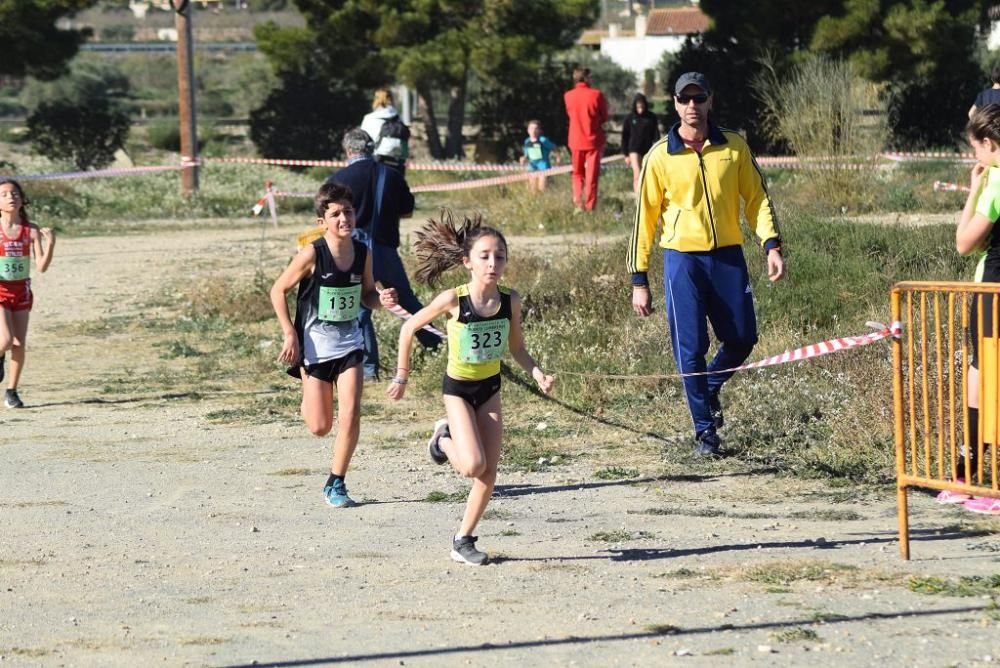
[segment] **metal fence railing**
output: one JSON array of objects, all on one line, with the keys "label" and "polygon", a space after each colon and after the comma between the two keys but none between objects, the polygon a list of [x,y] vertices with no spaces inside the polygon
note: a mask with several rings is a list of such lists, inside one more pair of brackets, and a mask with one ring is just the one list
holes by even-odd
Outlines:
[{"label": "metal fence railing", "polygon": [[[900,548],[902,559],[909,559],[909,520],[907,504],[907,489],[915,487],[1000,499],[998,480],[998,444],[1000,440],[1000,396],[998,390],[1000,371],[998,311],[993,305],[1000,292],[1000,283],[906,282],[896,284],[891,291],[892,319],[902,323],[902,335],[893,341],[893,394]],[[975,430],[967,418],[970,402],[980,408]],[[970,431],[979,434],[978,442],[971,443]],[[975,357],[975,369],[969,367]]]}]

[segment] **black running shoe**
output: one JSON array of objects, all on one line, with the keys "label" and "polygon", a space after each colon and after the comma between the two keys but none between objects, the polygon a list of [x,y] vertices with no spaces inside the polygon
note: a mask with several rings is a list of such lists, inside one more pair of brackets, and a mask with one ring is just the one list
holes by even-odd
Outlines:
[{"label": "black running shoe", "polygon": [[720,429],[724,424],[724,419],[723,410],[718,395],[710,392],[708,402],[711,415],[713,419],[715,428]]},{"label": "black running shoe", "polygon": [[448,462],[448,457],[439,446],[439,442],[441,438],[450,436],[447,420],[445,417],[435,422],[434,431],[428,443],[428,451],[429,455],[434,462],[439,465],[444,464]]},{"label": "black running shoe", "polygon": [[465,536],[453,539],[453,548],[451,552],[451,558],[455,561],[470,565],[478,566],[487,563],[488,559],[488,554],[477,550],[474,543],[479,539],[475,536]]},{"label": "black running shoe", "polygon": [[23,408],[24,404],[19,397],[16,390],[8,389],[6,392],[4,404],[8,409]]},{"label": "black running shoe", "polygon": [[696,444],[695,455],[701,457],[717,457],[721,456],[721,440],[713,428],[709,428],[702,432],[696,436]]}]

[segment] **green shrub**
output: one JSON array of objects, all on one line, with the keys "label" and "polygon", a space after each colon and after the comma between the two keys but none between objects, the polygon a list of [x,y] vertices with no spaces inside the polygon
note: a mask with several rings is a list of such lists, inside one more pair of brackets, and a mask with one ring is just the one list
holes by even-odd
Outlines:
[{"label": "green shrub", "polygon": [[29,138],[35,151],[50,158],[69,161],[80,170],[104,167],[112,161],[115,151],[124,147],[130,128],[130,119],[122,101],[128,95],[129,81],[119,69],[102,61],[85,59],[75,63],[70,73],[54,82],[26,87],[23,98],[30,101],[32,110],[27,120]]},{"label": "green shrub", "polygon": [[115,24],[101,28],[99,34],[102,41],[115,42],[130,42],[134,40],[135,36],[135,26],[128,24]]},{"label": "green shrub", "polygon": [[180,152],[180,132],[179,123],[175,120],[163,120],[151,123],[147,129],[147,135],[150,145],[158,149],[167,151],[176,152]]}]

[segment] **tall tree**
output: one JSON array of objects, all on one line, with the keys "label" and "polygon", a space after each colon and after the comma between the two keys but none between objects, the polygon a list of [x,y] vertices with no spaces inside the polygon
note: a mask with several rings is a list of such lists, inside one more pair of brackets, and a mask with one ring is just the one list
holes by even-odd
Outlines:
[{"label": "tall tree", "polygon": [[[398,4],[407,6],[408,11],[382,4],[382,29],[376,33],[376,40],[393,62],[399,79],[416,89],[423,108],[431,152],[440,151],[440,157],[460,157],[462,153],[462,127],[465,121],[470,78],[474,76],[485,89],[507,88],[513,91],[534,84],[539,65],[556,52],[571,47],[581,31],[595,21],[599,12],[598,0],[413,0]],[[448,103],[447,140],[442,149],[436,126],[435,91],[446,92]]]},{"label": "tall tree", "polygon": [[761,72],[761,54],[770,53],[780,75],[810,52],[848,59],[870,81],[884,84],[895,101],[895,135],[898,140],[926,143],[949,143],[964,120],[963,110],[972,102],[979,72],[974,59],[976,29],[985,22],[985,0],[817,0],[808,3],[797,0],[759,0],[753,3],[724,0],[701,0],[700,7],[711,19],[711,27],[701,38],[688,40],[666,75],[670,83],[683,71],[695,69],[706,73],[717,89],[716,112],[721,122],[743,129],[755,148],[772,148],[759,131],[760,108],[749,83]]},{"label": "tall tree", "polygon": [[760,127],[759,106],[750,83],[762,70],[761,58],[766,53],[771,55],[775,67],[781,72],[787,70],[809,46],[816,23],[824,16],[839,10],[844,0],[815,0],[808,2],[797,0],[758,0],[754,2],[733,2],[729,0],[701,0],[698,7],[711,19],[710,27],[703,35],[686,42],[666,73],[666,80],[671,87],[679,74],[693,70],[705,73],[715,89],[715,116],[722,124],[740,129],[746,133],[751,145],[758,149],[768,147],[767,139]]},{"label": "tall tree", "polygon": [[254,33],[258,49],[266,55],[280,83],[268,96],[261,106],[250,113],[251,137],[258,149],[267,154],[280,157],[310,157],[325,158],[341,154],[340,137],[345,130],[358,124],[365,109],[364,90],[380,84],[387,76],[385,60],[372,44],[372,34],[378,26],[375,0],[295,0],[306,21],[306,27],[281,27],[272,22],[256,26]]},{"label": "tall tree", "polygon": [[866,79],[885,85],[895,101],[896,123],[895,138],[908,144],[941,144],[953,141],[966,121],[965,112],[974,99],[981,74],[975,59],[976,30],[986,19],[984,3],[979,0],[907,0],[892,2],[873,0],[845,0],[841,15],[825,17],[819,20],[810,46],[814,51],[832,54],[849,60]]},{"label": "tall tree", "polygon": [[0,74],[16,76],[31,76],[46,80],[55,78],[66,72],[66,65],[77,52],[79,45],[89,36],[89,31],[65,30],[55,26],[58,20],[94,5],[97,0],[0,0],[0,23],[4,38],[3,55],[0,59]]},{"label": "tall tree", "polygon": [[[277,73],[310,71],[321,72],[326,81],[347,83],[359,89],[369,89],[395,79],[417,90],[427,131],[429,149],[435,158],[462,156],[462,128],[466,118],[470,81],[474,77],[488,84],[523,80],[527,72],[535,71],[541,60],[554,51],[570,47],[578,33],[596,19],[599,0],[294,0],[307,21],[307,28],[279,28],[273,24],[256,30],[259,48],[270,57]],[[439,101],[446,100],[447,135],[443,142],[438,131]]]}]

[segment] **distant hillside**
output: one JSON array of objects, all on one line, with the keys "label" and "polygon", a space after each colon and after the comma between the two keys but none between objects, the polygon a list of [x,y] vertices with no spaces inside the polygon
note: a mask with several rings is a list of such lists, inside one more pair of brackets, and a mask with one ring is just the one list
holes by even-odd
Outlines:
[{"label": "distant hillside", "polygon": [[[67,27],[78,28],[89,27],[95,33],[91,41],[102,42],[155,41],[164,38],[161,31],[174,28],[173,12],[150,8],[143,18],[138,18],[126,8],[111,9],[96,7],[80,13],[67,23]],[[211,42],[226,41],[252,41],[254,26],[271,21],[283,26],[305,26],[304,18],[295,9],[257,12],[244,9],[234,9],[231,5],[220,9],[195,9],[192,20],[195,40]]]}]

